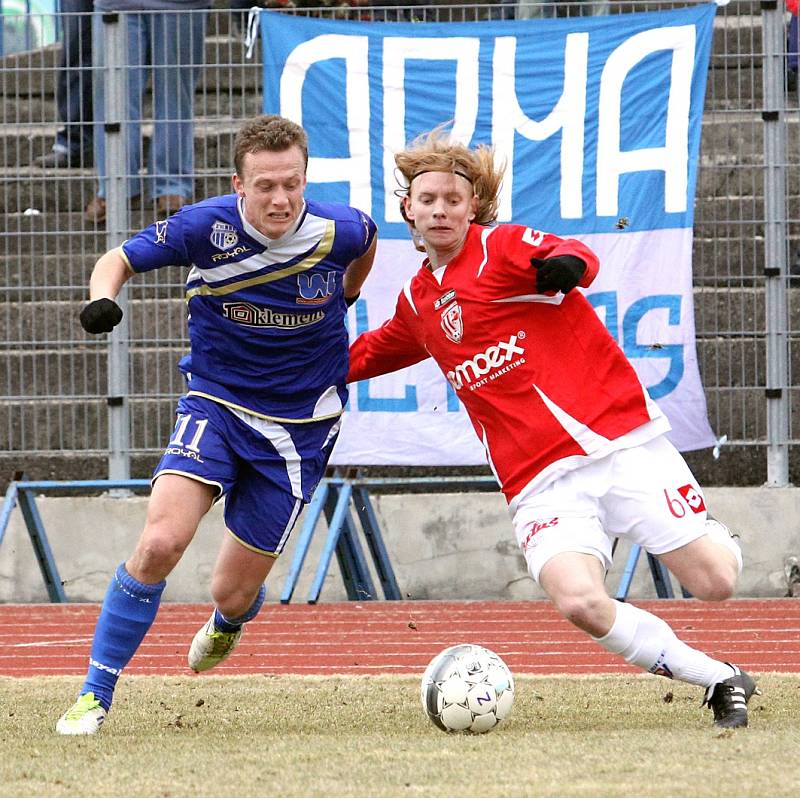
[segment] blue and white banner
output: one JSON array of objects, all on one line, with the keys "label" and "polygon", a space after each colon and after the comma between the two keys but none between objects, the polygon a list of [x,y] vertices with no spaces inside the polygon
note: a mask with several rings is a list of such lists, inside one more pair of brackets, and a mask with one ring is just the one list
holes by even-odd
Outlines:
[{"label": "blue and white banner", "polygon": [[[696,359],[691,274],[693,207],[703,103],[715,8],[714,4],[669,11],[553,20],[459,23],[365,23],[302,18],[264,10],[260,16],[264,59],[264,112],[282,114],[302,124],[309,133],[309,197],[352,204],[370,214],[379,225],[380,241],[375,267],[349,320],[352,335],[377,326],[392,314],[398,291],[420,264],[400,215],[393,155],[418,135],[449,121],[454,136],[468,144],[489,143],[507,164],[498,220],[518,222],[584,241],[600,255],[601,274],[585,292],[672,423],[672,441],[683,451],[714,445]],[[433,362],[429,362],[355,386],[334,461],[349,464],[472,464],[486,461],[464,412]]]}]

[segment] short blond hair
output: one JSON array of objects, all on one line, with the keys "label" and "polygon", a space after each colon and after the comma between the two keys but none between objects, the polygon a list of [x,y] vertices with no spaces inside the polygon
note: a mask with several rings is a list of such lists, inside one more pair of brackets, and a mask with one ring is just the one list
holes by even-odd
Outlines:
[{"label": "short blond hair", "polygon": [[496,165],[494,148],[483,144],[471,149],[456,141],[440,126],[413,140],[406,149],[395,155],[395,162],[406,183],[406,192],[410,193],[414,177],[426,172],[448,172],[460,175],[471,183],[477,200],[477,211],[474,221],[479,224],[489,224],[496,221],[499,202],[498,196],[506,164]]}]

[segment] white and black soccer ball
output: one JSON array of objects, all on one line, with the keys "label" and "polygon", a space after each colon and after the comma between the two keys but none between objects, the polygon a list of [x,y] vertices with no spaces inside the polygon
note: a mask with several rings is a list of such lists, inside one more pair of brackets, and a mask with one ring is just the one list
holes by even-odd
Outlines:
[{"label": "white and black soccer ball", "polygon": [[512,674],[501,658],[495,653],[481,646],[470,644],[462,644],[445,649],[432,659],[423,676],[421,686],[421,698],[423,709],[433,724],[443,731],[450,732],[484,733],[491,730],[510,713],[514,698],[514,683]]}]

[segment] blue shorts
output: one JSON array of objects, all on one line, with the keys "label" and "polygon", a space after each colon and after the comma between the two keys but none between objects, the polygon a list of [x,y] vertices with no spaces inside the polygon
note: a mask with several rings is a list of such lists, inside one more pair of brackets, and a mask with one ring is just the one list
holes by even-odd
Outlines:
[{"label": "blue shorts", "polygon": [[176,425],[165,452],[154,472],[153,481],[163,473],[180,474],[217,487],[218,497],[225,496],[224,522],[232,535],[249,549],[277,557],[284,548],[298,516],[322,477],[340,428],[341,418],[293,424],[280,424],[201,397],[186,395],[178,401]]}]

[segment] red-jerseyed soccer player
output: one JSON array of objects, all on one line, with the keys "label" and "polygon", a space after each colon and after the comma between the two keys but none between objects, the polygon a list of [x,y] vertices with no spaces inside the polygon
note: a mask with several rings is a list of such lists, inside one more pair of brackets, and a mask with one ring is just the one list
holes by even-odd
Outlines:
[{"label": "red-jerseyed soccer player", "polygon": [[647,671],[706,687],[705,699],[719,727],[747,726],[747,702],[756,689],[753,679],[734,665],[716,660],[682,642],[662,619],[633,605],[612,600],[603,587],[615,537],[625,538],[660,558],[687,589],[700,600],[724,600],[731,595],[742,564],[740,548],[724,525],[708,517],[702,491],[679,452],[664,437],[670,425],[585,297],[574,288],[589,286],[598,272],[598,259],[584,244],[517,224],[494,225],[501,174],[490,147],[465,148],[438,130],[419,138],[395,160],[408,185],[403,214],[425,243],[427,258],[399,295],[394,316],[377,329],[361,335],[351,347],[350,383],[383,374],[432,357],[450,382],[467,411],[508,502],[516,535],[531,573],[564,617],[594,638],[603,647]]}]

